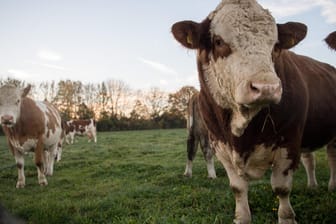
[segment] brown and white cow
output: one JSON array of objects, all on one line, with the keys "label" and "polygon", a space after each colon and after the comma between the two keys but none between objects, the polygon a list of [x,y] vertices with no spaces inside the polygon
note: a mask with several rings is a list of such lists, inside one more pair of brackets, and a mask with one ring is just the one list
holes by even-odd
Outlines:
[{"label": "brown and white cow", "polygon": [[[318,186],[315,173],[315,157],[314,153],[309,150],[303,149],[301,155],[301,161],[304,166],[305,169],[307,174],[307,186],[310,188],[314,188]],[[328,185],[328,189],[331,191],[335,189],[336,189],[336,138],[333,139],[333,140],[326,145],[328,162],[330,170],[330,176]],[[326,43],[331,47],[329,48],[336,50],[336,31],[330,34],[329,34],[327,38],[325,39]]]},{"label": "brown and white cow", "polygon": [[188,177],[192,177],[192,164],[196,154],[199,145],[200,145],[204,158],[206,162],[208,174],[208,178],[215,179],[216,177],[216,173],[214,165],[214,161],[213,156],[214,156],[214,152],[210,145],[208,131],[204,123],[199,107],[199,102],[198,98],[200,93],[196,92],[191,98],[188,105],[187,130],[188,130],[187,149],[187,155],[188,159],[186,165],[184,175]]},{"label": "brown and white cow", "polygon": [[271,180],[272,189],[279,199],[278,219],[279,223],[296,223],[294,211],[290,203],[289,196],[291,191],[293,173],[300,161],[301,147],[307,150],[312,151],[327,144],[336,134],[336,103],[336,69],[330,65],[320,62],[308,57],[298,55],[288,50],[300,42],[305,37],[307,29],[304,24],[292,22],[277,24],[269,12],[261,7],[255,0],[223,0],[213,12],[202,22],[184,21],[173,24],[172,31],[174,36],[184,47],[197,50],[197,63],[201,88],[200,95],[200,107],[205,122],[210,132],[211,143],[215,149],[217,158],[221,161],[225,168],[236,200],[235,216],[234,223],[251,223],[251,215],[248,202],[248,185],[250,180],[261,178],[267,169],[272,169]]},{"label": "brown and white cow", "polygon": [[0,114],[1,124],[7,138],[9,147],[15,158],[18,170],[18,180],[16,186],[18,188],[22,188],[25,186],[24,163],[24,153],[31,151],[35,153],[35,163],[37,167],[38,175],[38,181],[40,185],[47,185],[47,180],[45,175],[52,175],[54,163],[62,133],[60,116],[56,108],[48,102],[40,102],[30,99],[27,95],[30,90],[30,85],[23,89],[10,85],[5,85],[0,88]]},{"label": "brown and white cow", "polygon": [[67,121],[64,125],[64,127],[66,135],[66,142],[69,144],[73,144],[75,136],[78,135],[80,136],[87,135],[89,143],[92,139],[96,144],[97,140],[96,121],[93,119],[76,119],[78,120],[73,120]]}]

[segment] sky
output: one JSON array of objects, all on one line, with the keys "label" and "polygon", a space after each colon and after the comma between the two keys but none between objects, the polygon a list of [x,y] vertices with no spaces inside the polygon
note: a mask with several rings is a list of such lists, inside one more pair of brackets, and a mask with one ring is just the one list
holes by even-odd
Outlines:
[{"label": "sky", "polygon": [[[110,0],[0,0],[0,78],[10,77],[24,80],[35,83],[54,80],[56,81],[68,79],[85,83],[98,83],[111,79],[123,81],[133,89],[147,89],[155,87],[168,91],[176,91],[184,85],[191,85],[198,87],[198,81],[196,65],[196,55],[194,51],[185,49],[177,43],[171,34],[171,25],[182,20],[193,20],[200,23],[218,4],[220,0],[171,0],[167,1],[151,0],[124,0],[120,1]],[[278,23],[293,21],[305,23],[308,27],[307,37],[297,46],[293,49],[296,53],[310,56],[316,59],[336,66],[336,52],[332,52],[323,41],[328,34],[336,30],[336,0],[259,0],[259,3],[270,11]]]}]

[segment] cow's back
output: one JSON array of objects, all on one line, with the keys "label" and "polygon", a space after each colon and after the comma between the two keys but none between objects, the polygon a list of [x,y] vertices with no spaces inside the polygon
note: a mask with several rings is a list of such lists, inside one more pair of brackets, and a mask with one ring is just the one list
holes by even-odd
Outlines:
[{"label": "cow's back", "polygon": [[[284,62],[283,66],[288,66],[293,67],[293,71],[297,71],[296,73],[282,74],[286,76],[284,83],[292,82],[293,76],[298,76],[300,83],[296,82],[286,85],[294,85],[294,87],[288,89],[293,92],[284,91],[284,97],[289,94],[292,96],[296,95],[301,98],[294,98],[298,104],[305,100],[308,106],[306,113],[301,115],[306,118],[302,142],[302,147],[305,148],[315,149],[328,143],[336,134],[336,106],[335,102],[336,98],[336,69],[328,64],[320,62],[308,57],[297,55],[291,52],[287,51],[282,53],[281,57]],[[302,86],[303,83],[304,90],[301,88],[295,89],[295,86]],[[295,103],[294,99],[291,103]],[[294,114],[297,111],[293,111]]]}]

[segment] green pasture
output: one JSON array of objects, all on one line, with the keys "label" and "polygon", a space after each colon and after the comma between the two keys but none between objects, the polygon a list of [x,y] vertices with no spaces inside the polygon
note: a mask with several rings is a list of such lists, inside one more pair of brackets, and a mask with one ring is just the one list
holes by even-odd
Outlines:
[{"label": "green pasture", "polygon": [[[202,155],[199,151],[193,167],[193,178],[185,178],[183,174],[186,160],[186,130],[182,129],[167,130],[111,132],[98,133],[98,144],[87,143],[87,139],[82,137],[73,145],[65,145],[62,160],[55,165],[55,171],[53,176],[48,178],[49,185],[45,187],[40,187],[37,182],[37,172],[32,159],[32,154],[27,155],[25,161],[26,187],[22,189],[16,189],[17,171],[14,158],[9,152],[5,138],[0,136],[0,202],[13,214],[32,224],[105,223],[139,223],[143,224],[170,223],[192,223],[199,224],[232,223],[235,205],[233,195],[229,187],[225,171],[221,164],[216,160],[216,169],[218,178],[214,180],[207,179],[207,171]],[[320,150],[317,154],[317,178],[320,185],[318,189],[310,190],[306,188],[306,176],[302,166],[295,174],[293,190],[291,196],[291,201],[297,216],[298,224],[309,224],[336,223],[336,193],[330,193],[327,189],[329,174],[325,150]],[[253,223],[276,223],[278,202],[271,189],[269,171],[262,180],[250,183],[249,194],[250,207],[252,213]]]}]

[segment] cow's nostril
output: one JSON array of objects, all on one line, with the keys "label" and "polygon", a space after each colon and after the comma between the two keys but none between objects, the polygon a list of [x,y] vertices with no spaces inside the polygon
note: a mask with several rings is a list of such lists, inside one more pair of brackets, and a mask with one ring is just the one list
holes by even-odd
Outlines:
[{"label": "cow's nostril", "polygon": [[3,115],[5,116],[1,116],[1,122],[4,123],[8,123],[13,121],[13,116],[9,115]]},{"label": "cow's nostril", "polygon": [[250,90],[251,88],[252,92],[259,93],[260,91],[260,85],[254,83],[250,83]]}]

